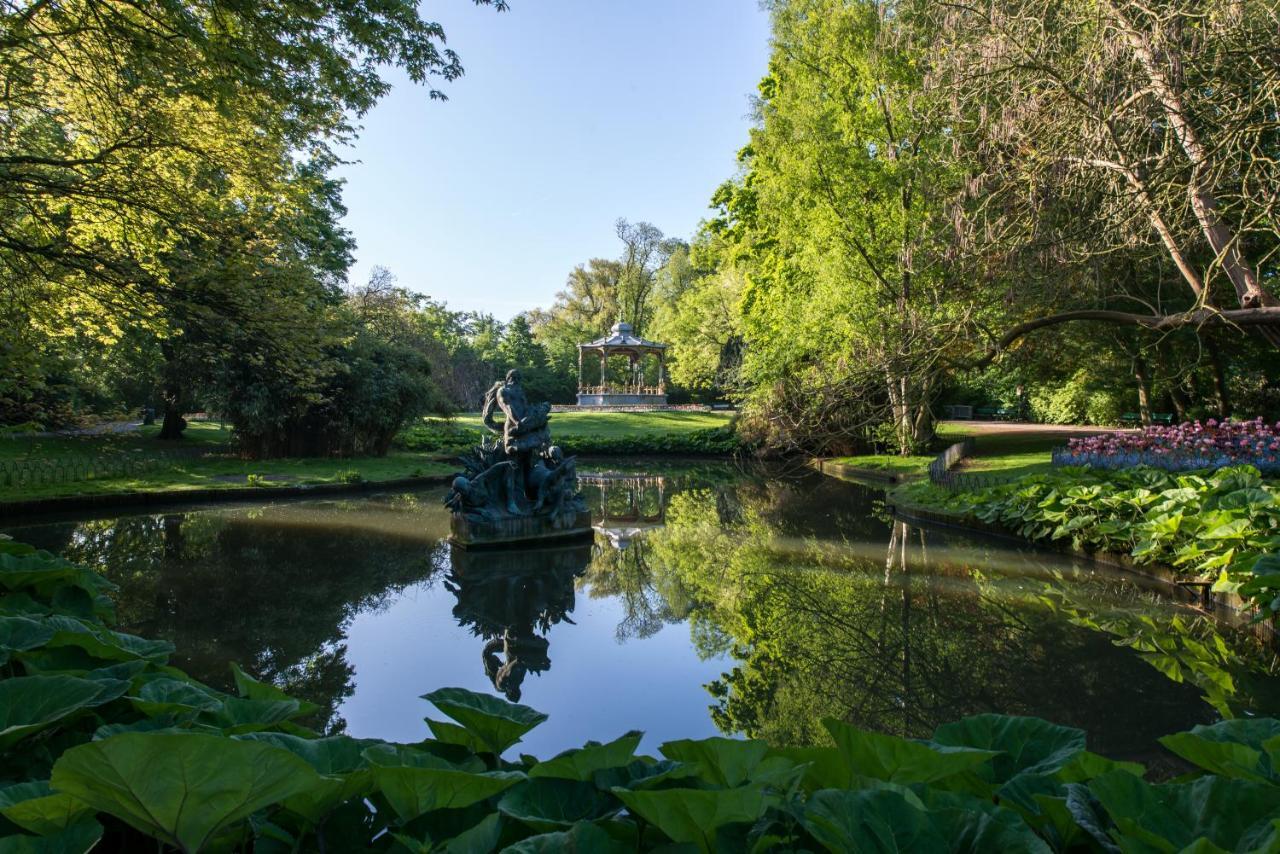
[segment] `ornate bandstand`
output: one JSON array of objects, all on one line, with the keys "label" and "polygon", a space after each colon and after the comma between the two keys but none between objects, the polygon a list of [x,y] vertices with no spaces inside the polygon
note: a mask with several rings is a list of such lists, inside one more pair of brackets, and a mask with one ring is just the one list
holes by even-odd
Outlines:
[{"label": "ornate bandstand", "polygon": [[[620,321],[612,327],[608,336],[591,342],[578,345],[578,383],[577,404],[581,407],[608,407],[665,406],[667,402],[665,380],[665,353],[667,345],[636,337],[630,324]],[[608,372],[609,360],[615,357],[627,357],[629,369],[621,382],[610,382]],[[584,384],[584,359],[588,356],[599,356],[599,383],[595,385]],[[656,385],[646,382],[646,358],[657,358]]]}]

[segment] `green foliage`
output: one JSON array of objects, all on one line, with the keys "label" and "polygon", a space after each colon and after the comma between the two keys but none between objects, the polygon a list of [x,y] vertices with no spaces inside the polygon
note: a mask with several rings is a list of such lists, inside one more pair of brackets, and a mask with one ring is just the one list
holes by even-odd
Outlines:
[{"label": "green foliage", "polygon": [[100,641],[57,671],[45,656],[64,623],[47,632],[14,623],[0,636],[0,647],[9,657],[0,687],[6,692],[9,724],[0,752],[8,783],[0,786],[0,814],[8,821],[0,850],[85,852],[99,840],[116,850],[144,850],[148,837],[184,852],[270,850],[480,851],[653,850],[680,843],[702,851],[767,850],[895,851],[915,847],[959,852],[1077,850],[1250,850],[1275,844],[1280,785],[1273,771],[1280,748],[1280,723],[1260,719],[1202,727],[1165,741],[1200,769],[1189,781],[1148,784],[1139,766],[1109,762],[1084,750],[1084,732],[1031,718],[982,715],[939,727],[930,739],[908,740],[827,721],[836,745],[779,751],[762,742],[718,738],[662,744],[663,762],[634,754],[640,733],[564,753],[548,761],[502,755],[546,716],[521,705],[455,688],[438,690],[426,697],[455,722],[413,745],[317,734],[296,722],[306,706],[235,668],[236,697],[199,684],[157,656],[135,657],[137,644],[105,628],[102,613],[59,613],[67,589],[101,595],[106,587],[65,560],[2,540],[1,613],[39,625],[49,620],[76,622]]},{"label": "green foliage", "polygon": [[1216,579],[1214,590],[1236,592],[1259,608],[1258,620],[1280,615],[1280,563],[1275,554],[1280,545],[1280,488],[1264,480],[1254,467],[1242,465],[1205,472],[1171,473],[1145,467],[1116,471],[1069,467],[1027,477],[1010,484],[941,498],[943,505],[988,523],[1002,525],[1031,540],[1069,541],[1076,548],[1127,553],[1140,563],[1168,564],[1186,576]]}]

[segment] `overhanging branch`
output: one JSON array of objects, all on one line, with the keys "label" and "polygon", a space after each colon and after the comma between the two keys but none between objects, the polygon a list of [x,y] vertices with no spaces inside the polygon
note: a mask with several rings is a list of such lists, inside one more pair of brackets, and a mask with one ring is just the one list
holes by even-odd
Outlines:
[{"label": "overhanging branch", "polygon": [[1165,315],[1145,315],[1110,310],[1092,309],[1070,311],[1038,318],[1012,327],[976,362],[956,364],[961,369],[977,369],[990,364],[1019,339],[1036,330],[1075,321],[1094,321],[1136,326],[1156,331],[1166,331],[1188,327],[1220,326],[1237,327],[1265,327],[1280,328],[1280,307],[1264,307],[1260,308],[1228,310],[1222,311],[1210,308],[1199,309],[1184,313]]}]

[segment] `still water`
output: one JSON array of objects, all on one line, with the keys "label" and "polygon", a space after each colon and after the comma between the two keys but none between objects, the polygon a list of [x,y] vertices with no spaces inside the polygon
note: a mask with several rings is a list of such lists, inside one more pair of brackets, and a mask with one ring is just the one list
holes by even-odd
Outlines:
[{"label": "still water", "polygon": [[323,706],[318,726],[396,741],[421,740],[432,707],[419,695],[446,685],[505,695],[551,715],[515,749],[543,755],[634,729],[646,731],[645,750],[673,738],[745,733],[789,744],[822,740],[821,719],[835,716],[876,731],[926,737],[938,723],[984,711],[1037,715],[1089,730],[1091,748],[1114,756],[1153,759],[1157,737],[1231,714],[1280,714],[1280,680],[1273,653],[1158,594],[1133,576],[1075,563],[1066,557],[894,522],[883,513],[877,490],[799,470],[743,468],[727,463],[610,465],[580,466],[596,530],[594,543],[516,552],[470,554],[450,547],[443,488],[336,499],[268,502],[7,528],[6,533],[98,568],[117,585],[121,629],[175,642],[175,662],[205,682],[229,689],[230,661]]}]

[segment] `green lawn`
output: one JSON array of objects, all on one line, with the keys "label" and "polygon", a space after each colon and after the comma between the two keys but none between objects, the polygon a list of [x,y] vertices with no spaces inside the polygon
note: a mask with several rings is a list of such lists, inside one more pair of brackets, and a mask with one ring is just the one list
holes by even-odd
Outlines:
[{"label": "green lawn", "polygon": [[[556,412],[551,415],[550,425],[554,440],[588,437],[606,439],[643,439],[685,434],[695,431],[728,426],[734,413],[671,410],[644,412]],[[479,414],[465,414],[454,419],[459,425],[476,429],[483,429]]]},{"label": "green lawn", "polygon": [[[227,489],[258,485],[264,492],[281,485],[340,483],[357,478],[367,481],[388,481],[417,476],[446,475],[457,467],[438,459],[438,455],[398,451],[381,458],[243,460],[236,456],[229,429],[221,430],[216,423],[192,423],[180,442],[161,442],[155,439],[159,427],[145,427],[135,433],[88,437],[18,438],[0,439],[0,461],[44,460],[59,461],[90,457],[158,458],[159,464],[135,475],[39,484],[7,485],[0,481],[0,502],[74,495],[120,494],[134,492],[180,492],[193,489]],[[256,484],[249,483],[250,474],[259,479]]]},{"label": "green lawn", "polygon": [[[1016,477],[1051,469],[1051,450],[1066,444],[1070,436],[1090,431],[1071,432],[1071,428],[1062,428],[1051,425],[1009,425],[987,422],[953,422],[940,423],[937,433],[942,444],[950,444],[971,436],[977,439],[976,452],[957,467],[958,471],[991,473],[1004,477]],[[880,472],[890,472],[903,476],[923,476],[934,455],[901,456],[881,455],[864,455],[836,458],[831,461],[846,466]]]},{"label": "green lawn", "polygon": [[[0,462],[27,461],[68,461],[90,458],[158,460],[138,474],[48,483],[6,484],[0,473],[0,502],[77,495],[121,494],[135,492],[179,492],[195,489],[226,489],[259,486],[264,493],[283,485],[339,483],[355,479],[372,482],[452,474],[457,468],[450,458],[481,429],[479,415],[463,415],[448,428],[439,420],[428,419],[412,430],[420,440],[439,431],[443,442],[422,441],[420,450],[397,449],[385,457],[284,459],[253,461],[238,458],[230,431],[210,422],[191,422],[180,442],[157,441],[158,426],[150,426],[131,433],[94,436],[35,438],[0,438]],[[635,413],[556,413],[552,420],[553,435],[559,440],[590,437],[611,441],[651,441],[679,439],[709,428],[726,427],[732,419],[729,413],[664,411]],[[471,428],[460,435],[456,427]]]}]

